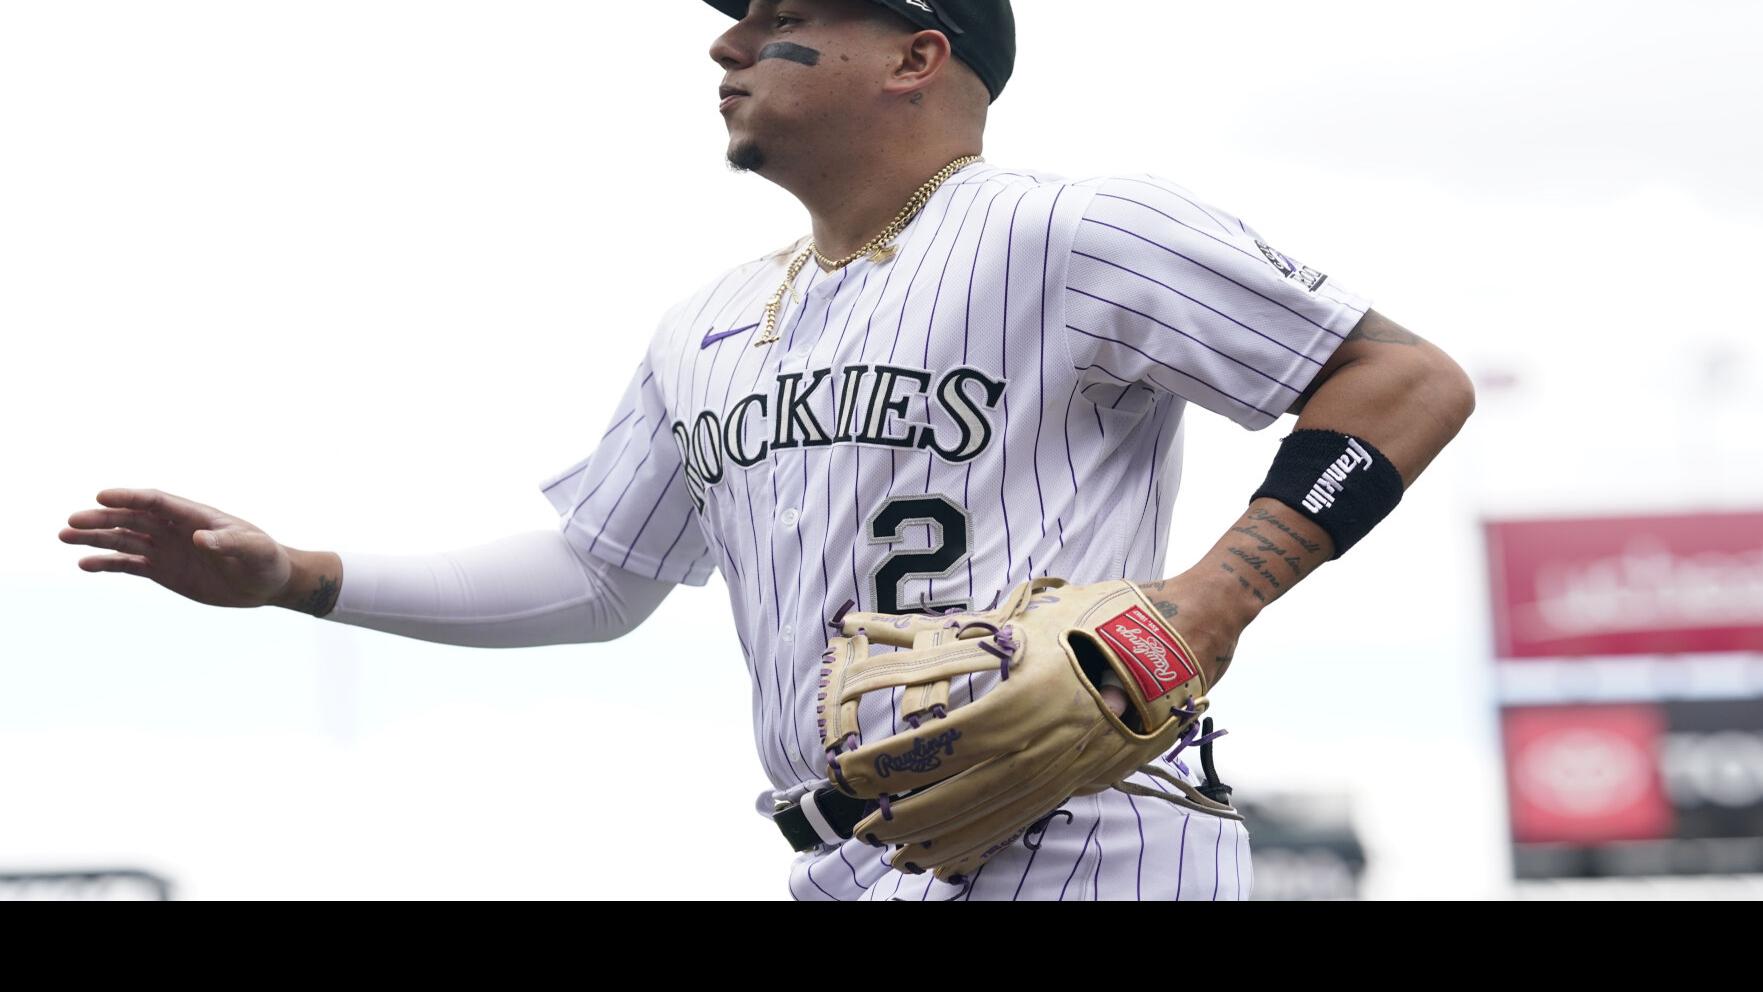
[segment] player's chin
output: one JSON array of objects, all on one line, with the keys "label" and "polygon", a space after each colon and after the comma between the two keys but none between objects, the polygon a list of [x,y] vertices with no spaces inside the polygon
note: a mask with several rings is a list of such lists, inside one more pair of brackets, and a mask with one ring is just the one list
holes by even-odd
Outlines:
[{"label": "player's chin", "polygon": [[766,160],[764,151],[756,140],[731,134],[731,139],[726,152],[727,163],[731,169],[737,172],[756,172],[764,167]]}]

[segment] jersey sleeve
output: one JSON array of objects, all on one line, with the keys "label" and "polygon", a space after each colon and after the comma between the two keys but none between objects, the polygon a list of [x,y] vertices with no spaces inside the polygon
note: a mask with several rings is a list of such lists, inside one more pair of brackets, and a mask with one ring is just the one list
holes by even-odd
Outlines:
[{"label": "jersey sleeve", "polygon": [[660,580],[703,586],[715,567],[688,485],[662,396],[647,358],[636,369],[595,450],[584,460],[541,483],[543,493],[560,515],[562,531],[576,549],[634,573]]},{"label": "jersey sleeve", "polygon": [[1253,430],[1269,426],[1288,410],[1371,305],[1335,279],[1276,250],[1239,219],[1156,177],[1113,177],[1099,182],[1075,233],[1066,283],[1066,339],[1074,369],[1125,382],[1140,382],[1187,399]]}]

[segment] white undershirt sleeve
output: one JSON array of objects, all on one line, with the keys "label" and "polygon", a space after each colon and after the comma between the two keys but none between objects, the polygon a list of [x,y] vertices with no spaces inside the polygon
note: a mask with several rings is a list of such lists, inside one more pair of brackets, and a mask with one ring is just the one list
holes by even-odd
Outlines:
[{"label": "white undershirt sleeve", "polygon": [[324,619],[432,642],[474,647],[519,647],[609,641],[629,632],[651,614],[676,583],[641,576],[575,550],[560,531],[534,531],[459,551],[419,556],[391,556],[342,552],[342,585],[335,608]]}]

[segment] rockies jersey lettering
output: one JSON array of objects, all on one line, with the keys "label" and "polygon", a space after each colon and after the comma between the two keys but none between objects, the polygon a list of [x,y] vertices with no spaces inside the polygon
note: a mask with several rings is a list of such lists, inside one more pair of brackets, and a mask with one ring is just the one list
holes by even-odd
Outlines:
[{"label": "rockies jersey lettering", "polygon": [[[755,740],[764,770],[778,791],[825,777],[815,721],[816,674],[830,616],[849,598],[859,610],[898,612],[987,607],[1030,576],[1057,575],[1075,583],[1164,577],[1165,539],[1181,474],[1182,422],[1191,404],[1260,430],[1287,411],[1370,305],[1340,283],[1272,249],[1243,222],[1155,176],[1109,177],[1079,182],[976,163],[946,182],[898,240],[898,255],[881,265],[864,258],[833,274],[806,265],[782,314],[777,344],[753,348],[765,304],[783,278],[789,250],[735,268],[666,314],[589,456],[541,484],[579,550],[651,578],[701,586],[722,573],[751,682]],[[1248,846],[1226,820],[1195,827],[1178,808],[1159,813],[1112,790],[1048,826],[1038,855],[1018,846],[995,857],[985,872],[1030,874],[1023,859],[1074,856],[1101,880],[1098,844],[1127,844],[1141,824],[1187,837],[1191,827],[1223,858],[1212,887],[1231,893],[1229,848]],[[822,856],[854,866],[791,881],[797,896],[855,898],[877,879],[873,849],[849,846]],[[862,727],[898,732],[898,699],[872,693],[859,708]],[[952,686],[952,707],[982,695],[995,675],[976,674]],[[1161,892],[1168,875],[1137,882]]]},{"label": "rockies jersey lettering", "polygon": [[[699,412],[691,426],[681,419],[670,426],[694,504],[702,510],[704,490],[725,480],[724,461],[749,469],[778,451],[857,444],[896,448],[928,448],[949,463],[967,462],[984,450],[996,430],[991,418],[1006,385],[973,368],[958,368],[941,375],[933,389],[933,373],[923,369],[857,366],[844,369],[836,379],[831,369],[779,374],[775,393],[745,396],[722,415],[712,410]],[[953,423],[947,445],[933,427],[913,427],[901,437],[893,421],[905,416],[913,397],[931,397]],[[840,393],[824,397],[822,414],[816,414],[815,394],[825,382],[841,382]],[[970,383],[978,383],[978,400],[963,389]],[[859,422],[851,416],[856,409],[866,411]]]}]

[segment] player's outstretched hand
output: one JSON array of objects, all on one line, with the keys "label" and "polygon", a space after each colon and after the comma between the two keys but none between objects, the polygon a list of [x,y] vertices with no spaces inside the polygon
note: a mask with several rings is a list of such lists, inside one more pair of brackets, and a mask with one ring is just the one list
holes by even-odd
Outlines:
[{"label": "player's outstretched hand", "polygon": [[65,543],[108,549],[118,553],[79,559],[79,568],[89,572],[120,572],[145,577],[185,597],[207,605],[230,607],[256,607],[270,604],[287,586],[293,569],[288,550],[253,524],[210,507],[153,489],[105,489],[95,497],[102,507],[73,513],[58,538]]}]

